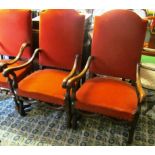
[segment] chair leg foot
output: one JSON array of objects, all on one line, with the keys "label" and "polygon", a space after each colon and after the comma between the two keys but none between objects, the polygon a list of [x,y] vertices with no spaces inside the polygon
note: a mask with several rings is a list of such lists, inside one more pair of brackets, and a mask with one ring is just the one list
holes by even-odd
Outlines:
[{"label": "chair leg foot", "polygon": [[127,140],[127,145],[131,145],[133,141],[134,131],[133,129],[130,129],[129,133],[128,142]]},{"label": "chair leg foot", "polygon": [[70,117],[67,121],[67,128],[71,128],[71,119]]},{"label": "chair leg foot", "polygon": [[23,103],[24,102],[20,101],[19,106],[19,110],[18,111],[21,116],[26,116],[26,114]]},{"label": "chair leg foot", "polygon": [[131,122],[131,127],[129,131],[129,135],[127,143],[127,145],[131,145],[132,144],[134,135],[135,129],[137,125],[138,120],[140,112],[140,110],[138,110],[138,111],[135,115],[135,117],[132,123]]},{"label": "chair leg foot", "polygon": [[78,121],[81,117],[81,116],[78,112],[74,112],[72,119],[71,123],[72,121],[72,128],[76,130],[78,126]]},{"label": "chair leg foot", "polygon": [[69,122],[67,122],[67,128],[70,129],[71,127],[71,123]]},{"label": "chair leg foot", "polygon": [[71,128],[71,124],[72,116],[70,112],[67,112],[67,128]]},{"label": "chair leg foot", "polygon": [[26,104],[28,105],[23,105],[23,109],[24,107],[25,112],[31,111],[32,109],[31,104]]},{"label": "chair leg foot", "polygon": [[15,104],[15,110],[19,111],[19,105],[17,101],[15,96],[13,96],[13,97]]},{"label": "chair leg foot", "polygon": [[75,114],[72,118],[72,127],[75,131],[77,128],[77,116]]},{"label": "chair leg foot", "polygon": [[133,141],[134,133],[136,127],[136,123],[134,121],[134,124],[133,122],[129,131],[128,142],[127,140],[127,145],[131,145]]},{"label": "chair leg foot", "polygon": [[19,111],[19,105],[15,105],[15,110]]},{"label": "chair leg foot", "polygon": [[26,104],[24,104],[22,100],[18,98],[17,100],[17,97],[14,97],[15,104],[15,108],[19,113],[21,116],[25,116],[27,114],[25,113],[29,111],[33,108],[31,108],[31,104],[30,103]]}]

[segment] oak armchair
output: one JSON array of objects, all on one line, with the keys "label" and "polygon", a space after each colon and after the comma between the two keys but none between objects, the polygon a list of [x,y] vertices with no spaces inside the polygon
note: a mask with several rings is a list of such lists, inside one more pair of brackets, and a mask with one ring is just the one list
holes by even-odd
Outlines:
[{"label": "oak armchair", "polygon": [[[84,19],[85,21],[84,15],[80,15],[79,13],[74,10],[59,10],[55,9],[53,10],[46,10],[40,13],[39,38],[39,49],[36,49],[33,55],[29,61],[23,65],[13,68],[6,69],[3,73],[3,75],[9,78],[10,75],[14,75],[14,79],[15,85],[14,89],[15,93],[15,97],[19,105],[19,112],[23,117],[26,113],[25,109],[23,106],[23,102],[24,98],[29,98],[37,100],[51,104],[51,108],[59,110],[66,110],[68,118],[68,127],[70,122],[71,117],[70,116],[70,107],[68,103],[70,101],[69,97],[66,93],[66,84],[69,78],[76,74],[80,68],[80,61],[82,52],[84,33]],[[34,61],[34,59],[39,52],[39,65],[40,69],[34,72],[19,82],[16,82],[15,77],[15,71],[20,70],[24,68]]]},{"label": "oak armchair", "polygon": [[[14,67],[22,64],[30,58],[32,53],[31,48],[32,39],[32,35],[31,26],[32,26],[31,21],[31,10],[11,9],[12,10],[6,9],[0,9],[0,90],[2,91],[4,90],[8,92],[15,93],[12,89],[13,81],[10,79],[8,82],[7,78],[2,75],[3,70],[7,68],[8,67]],[[29,73],[31,67],[27,67],[22,70],[16,72],[16,80],[19,81]],[[16,108],[18,105],[16,101],[16,103]]]},{"label": "oak armchair", "polygon": [[[77,127],[77,120],[82,116],[103,115],[120,120],[128,122],[131,126],[129,133],[128,144],[131,144],[138,119],[139,114],[142,101],[145,96],[144,92],[141,85],[139,71],[139,64],[144,41],[147,22],[143,20],[136,14],[128,10],[113,10],[107,12],[100,16],[96,16],[95,19],[93,37],[92,41],[91,56],[89,57],[84,69],[77,75],[69,79],[67,83],[67,89],[71,91],[70,97],[72,101],[72,127],[75,128]],[[75,83],[79,81],[87,73],[89,73],[88,79],[81,86],[79,89],[75,89]]]}]

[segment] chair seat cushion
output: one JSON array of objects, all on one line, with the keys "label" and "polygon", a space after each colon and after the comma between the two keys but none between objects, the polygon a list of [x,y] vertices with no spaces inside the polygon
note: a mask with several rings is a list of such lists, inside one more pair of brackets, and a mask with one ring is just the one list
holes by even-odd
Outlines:
[{"label": "chair seat cushion", "polygon": [[[15,72],[17,77],[17,81],[20,81],[27,73],[28,69],[30,69],[30,67],[26,67],[26,68],[19,70]],[[0,74],[0,87],[9,88],[10,86],[8,82],[7,83],[7,78],[2,75],[2,71]],[[13,64],[8,66],[9,67],[15,67],[23,64],[24,63],[26,62],[24,61],[19,61]],[[3,63],[11,61],[9,59],[7,60],[0,60],[0,63]]]},{"label": "chair seat cushion", "polygon": [[126,82],[114,79],[102,78],[97,77],[86,81],[77,92],[76,97],[77,101],[75,106],[76,108],[84,111],[93,112],[106,115],[112,117],[126,120],[131,121],[137,109],[138,100],[135,88]]},{"label": "chair seat cushion", "polygon": [[18,95],[35,99],[45,102],[58,104],[59,105],[63,105],[64,103],[65,89],[62,88],[62,82],[64,78],[68,75],[68,72],[58,70],[50,69],[46,69],[42,70],[36,71],[19,82],[18,91]]}]

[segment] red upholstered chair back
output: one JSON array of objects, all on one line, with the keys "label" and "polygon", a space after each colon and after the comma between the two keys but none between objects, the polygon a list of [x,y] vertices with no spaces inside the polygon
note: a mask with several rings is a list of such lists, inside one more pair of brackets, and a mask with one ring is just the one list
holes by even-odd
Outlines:
[{"label": "red upholstered chair back", "polygon": [[135,80],[136,76],[136,66],[139,61],[140,61],[141,53],[144,41],[147,23],[143,20],[136,14],[128,10],[123,10],[117,9],[119,10],[115,10],[109,11],[100,16],[95,17],[94,31],[92,45],[91,55],[95,57],[95,58],[92,62],[90,69],[90,71],[94,72],[95,73],[118,77],[127,78],[134,80]]},{"label": "red upholstered chair back", "polygon": [[84,19],[85,21],[84,15],[80,15],[79,13],[74,10],[58,10],[54,9],[56,10],[51,10],[43,11],[40,15],[40,31],[39,42],[39,46],[42,50],[40,53],[39,58],[39,62],[41,65],[48,66],[56,67],[57,68],[70,69],[72,68],[76,53],[77,54],[81,54],[82,52],[84,33]]},{"label": "red upholstered chair back", "polygon": [[[9,10],[6,9],[2,10],[4,9],[0,10],[0,53],[1,55],[16,56],[19,51],[20,47],[21,47],[22,43],[26,42],[31,43],[32,36],[32,32],[31,15],[31,10],[24,10],[16,9],[18,10],[13,9]],[[31,52],[30,48],[26,48],[22,57],[28,58],[31,56]]]}]

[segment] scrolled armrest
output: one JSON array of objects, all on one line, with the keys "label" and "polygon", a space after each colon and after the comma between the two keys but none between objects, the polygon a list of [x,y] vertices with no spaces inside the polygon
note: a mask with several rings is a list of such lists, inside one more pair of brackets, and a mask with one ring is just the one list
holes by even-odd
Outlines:
[{"label": "scrolled armrest", "polygon": [[142,54],[150,56],[155,56],[155,49],[144,47],[146,48],[143,48]]},{"label": "scrolled armrest", "polygon": [[146,51],[151,52],[155,52],[155,49],[150,48],[146,47],[144,47],[143,50]]},{"label": "scrolled armrest", "polygon": [[27,47],[31,47],[31,44],[29,43],[23,43],[21,46],[19,51],[16,57],[12,60],[7,63],[9,65],[10,65],[18,61],[22,55],[24,51],[26,48]]},{"label": "scrolled armrest", "polygon": [[11,67],[4,70],[2,74],[4,75],[2,76],[8,77],[10,73],[12,73],[13,72],[24,68],[31,64],[37,55],[40,51],[42,49],[39,48],[35,50],[31,58],[25,63],[21,65],[15,67]]},{"label": "scrolled armrest", "polygon": [[70,88],[75,81],[79,81],[86,73],[89,68],[90,65],[93,58],[94,57],[90,56],[89,57],[86,64],[84,68],[78,75],[74,76],[68,80],[67,85],[68,88]]},{"label": "scrolled armrest", "polygon": [[155,16],[148,16],[143,19],[145,20],[150,20],[155,19]]},{"label": "scrolled armrest", "polygon": [[6,67],[7,69],[7,63],[5,62],[0,62],[0,72],[2,72]]},{"label": "scrolled armrest", "polygon": [[62,87],[65,88],[66,88],[67,81],[74,75],[75,75],[78,65],[79,55],[76,55],[75,58],[74,64],[72,69],[68,75],[64,80],[63,78]]},{"label": "scrolled armrest", "polygon": [[140,64],[140,68],[141,67],[145,69],[152,70],[150,71],[155,71],[155,67],[150,66],[152,67],[148,66],[144,65],[145,64]]},{"label": "scrolled armrest", "polygon": [[6,62],[1,62],[0,65],[0,72],[2,72],[6,67],[7,69],[7,66],[15,63],[19,60],[25,49],[27,47],[31,46],[30,43],[23,43],[21,46],[21,47],[17,55],[13,60]]},{"label": "scrolled armrest", "polygon": [[140,66],[138,63],[137,67],[136,78],[136,84],[139,95],[139,103],[141,103],[146,95],[142,87],[142,86],[140,78]]}]

